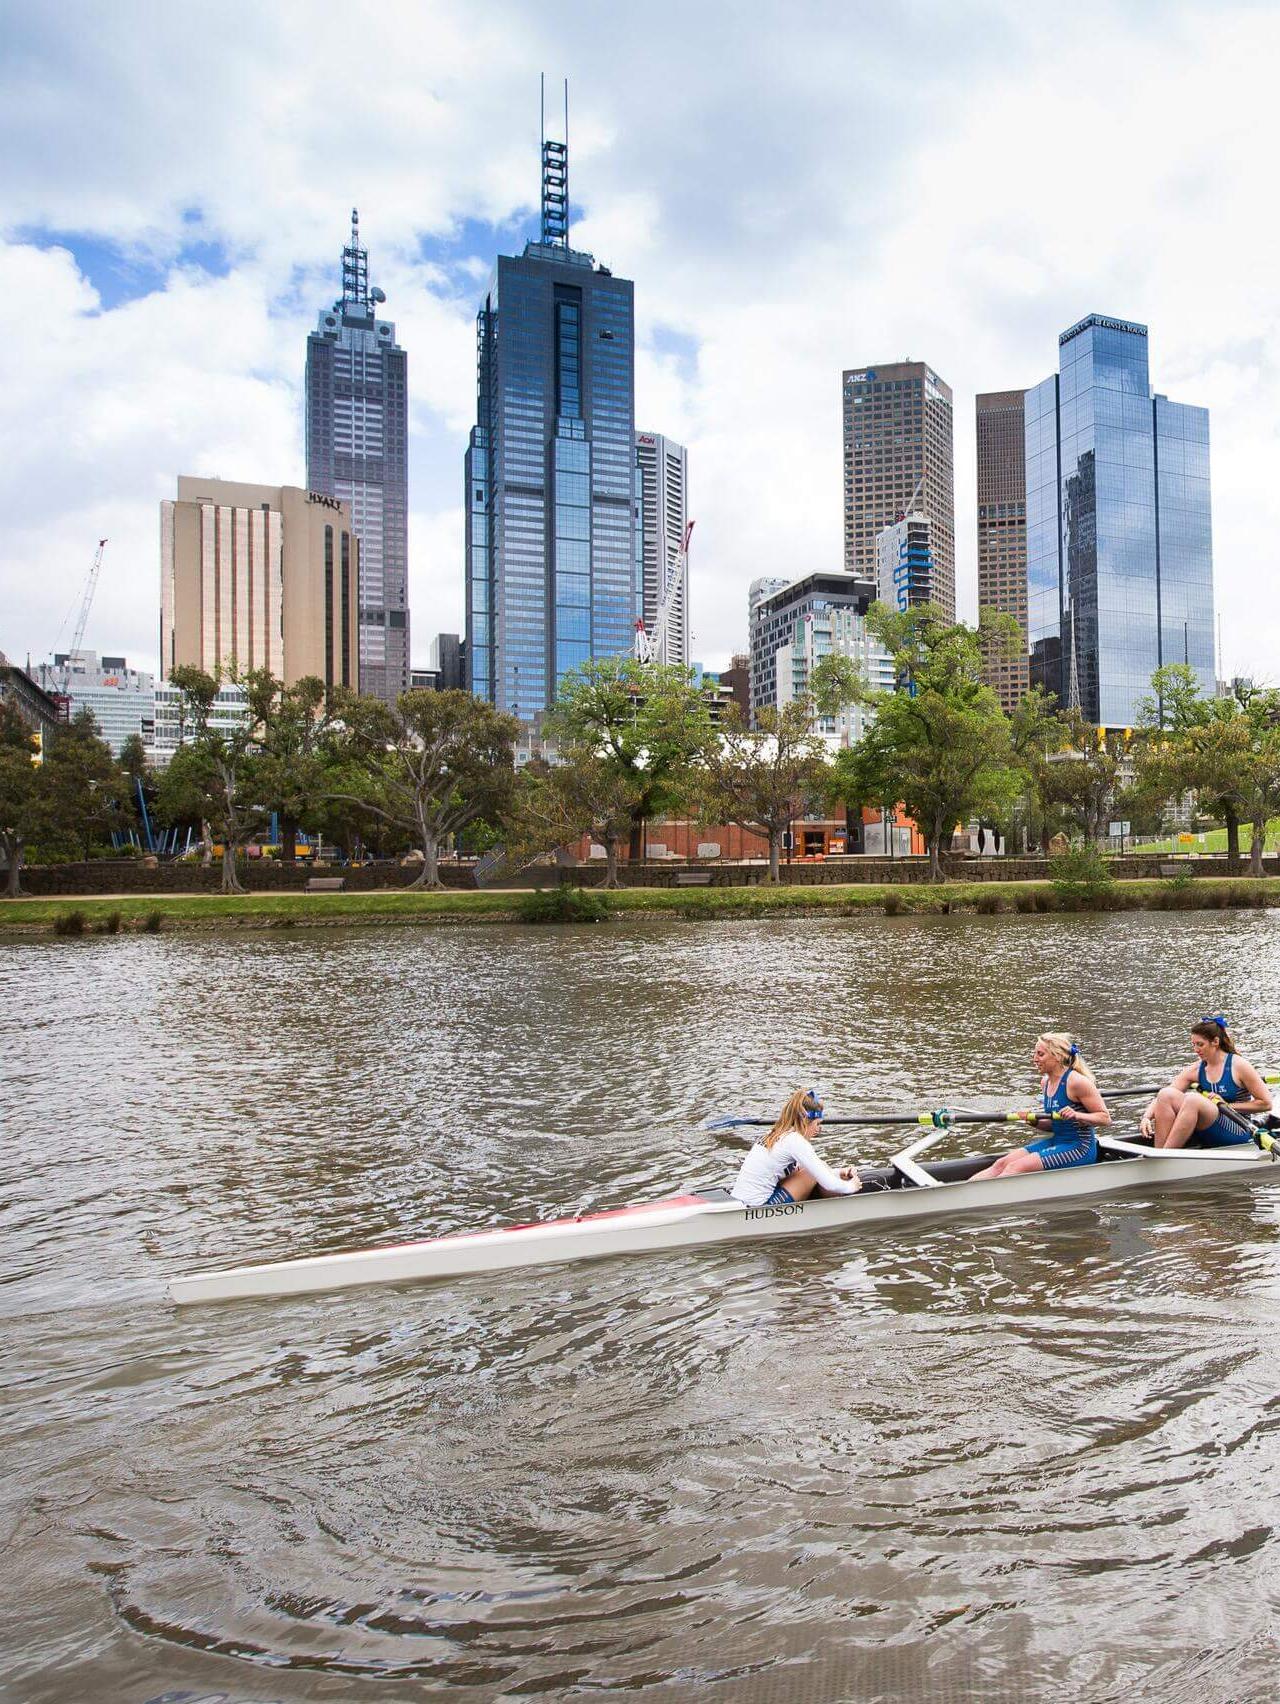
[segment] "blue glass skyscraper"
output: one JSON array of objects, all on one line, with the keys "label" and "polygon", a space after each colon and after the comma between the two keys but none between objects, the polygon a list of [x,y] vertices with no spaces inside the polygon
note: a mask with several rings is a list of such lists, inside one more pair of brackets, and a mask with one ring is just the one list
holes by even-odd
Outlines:
[{"label": "blue glass skyscraper", "polygon": [[306,372],[306,453],[308,489],[348,501],[359,544],[359,677],[361,690],[390,702],[409,688],[410,636],[407,569],[408,410],[406,353],[396,343],[394,323],[376,317],[385,293],[369,286],[367,251],[360,240],[357,212],[353,209],[350,241],[342,252],[342,297],[320,315],[317,330],[308,337]]},{"label": "blue glass skyscraper", "polygon": [[630,653],[638,614],[634,408],[633,285],[568,245],[567,144],[544,141],[541,240],[527,243],[521,256],[499,256],[477,319],[478,405],[465,462],[467,680],[473,692],[529,723],[551,705],[564,674],[588,659]]},{"label": "blue glass skyscraper", "polygon": [[1060,335],[1060,372],[1025,394],[1026,513],[1030,678],[1099,727],[1122,728],[1135,724],[1138,699],[1151,694],[1150,675],[1163,664],[1186,662],[1196,670],[1204,692],[1214,692],[1214,627],[1208,411],[1151,393],[1146,326],[1094,314]]}]

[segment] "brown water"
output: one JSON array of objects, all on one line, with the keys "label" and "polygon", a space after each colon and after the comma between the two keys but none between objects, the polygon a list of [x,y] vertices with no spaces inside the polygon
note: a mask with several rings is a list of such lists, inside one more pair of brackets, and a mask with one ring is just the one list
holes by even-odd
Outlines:
[{"label": "brown water", "polygon": [[[424,1287],[173,1311],[162,1294],[167,1275],[197,1266],[350,1246],[624,1201],[731,1171],[735,1156],[691,1128],[706,1111],[772,1108],[793,1083],[820,1080],[832,1111],[1028,1098],[1030,1044],[1046,1022],[1078,1028],[1110,1082],[1150,1080],[1185,1059],[1187,1021],[1226,1009],[1255,1061],[1280,1068],[1280,913],[615,925],[595,930],[392,930],[41,942],[0,948],[0,1048],[4,1057],[0,1698],[26,1701],[503,1699],[624,1693],[648,1698],[1262,1700],[1276,1696],[1280,1631],[1280,1183],[1214,1184],[1055,1212],[648,1257]],[[864,1159],[890,1151],[889,1133],[860,1141]]]}]

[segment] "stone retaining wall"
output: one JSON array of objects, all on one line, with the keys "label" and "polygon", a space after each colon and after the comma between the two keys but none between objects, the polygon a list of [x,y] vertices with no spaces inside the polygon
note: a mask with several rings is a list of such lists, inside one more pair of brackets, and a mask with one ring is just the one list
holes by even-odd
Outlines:
[{"label": "stone retaining wall", "polygon": [[[123,858],[28,868],[23,873],[23,889],[34,896],[220,892],[222,866],[168,862],[148,870],[140,859]],[[780,866],[781,882],[791,885],[870,883],[920,883],[928,880],[928,860],[852,857]],[[619,866],[625,887],[677,887],[680,872],[696,867],[709,873],[712,886],[752,886],[764,878],[768,866],[758,863],[707,863],[699,866],[658,860]],[[947,857],[943,861],[947,878],[965,882],[1043,880],[1049,876],[1048,861],[1040,857]],[[1132,853],[1109,861],[1117,879],[1160,878],[1173,868],[1192,877],[1219,877],[1229,874],[1226,858],[1173,858]],[[559,880],[595,887],[604,882],[602,861],[576,866],[542,867],[513,876],[502,875],[492,886],[521,888],[549,887]],[[241,864],[241,879],[250,891],[303,891],[309,871],[304,863],[292,868],[274,860],[251,860]],[[387,891],[408,888],[418,869],[388,863],[319,872],[343,876],[347,891]],[[439,873],[446,888],[473,889],[473,865],[443,863]],[[1264,858],[1265,875],[1280,876],[1280,856]],[[1241,861],[1236,874],[1247,874],[1247,861]]]}]

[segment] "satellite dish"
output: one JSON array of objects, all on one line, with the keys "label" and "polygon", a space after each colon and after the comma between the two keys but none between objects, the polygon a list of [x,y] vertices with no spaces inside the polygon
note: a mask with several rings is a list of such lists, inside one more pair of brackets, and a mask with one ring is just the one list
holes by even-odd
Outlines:
[{"label": "satellite dish", "polygon": [[378,303],[385,303],[386,299],[385,293],[380,287],[376,287],[371,290],[370,297],[371,301]]}]

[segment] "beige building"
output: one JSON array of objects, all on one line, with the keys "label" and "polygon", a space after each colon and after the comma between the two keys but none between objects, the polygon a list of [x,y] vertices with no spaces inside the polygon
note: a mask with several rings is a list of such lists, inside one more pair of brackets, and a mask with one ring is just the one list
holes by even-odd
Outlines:
[{"label": "beige building", "polygon": [[929,521],[933,569],[932,598],[955,620],[953,399],[950,387],[924,362],[904,361],[842,372],[843,424],[844,569],[866,582],[877,579],[877,538],[881,530],[911,513],[923,514]]},{"label": "beige building", "polygon": [[997,693],[1006,712],[1011,713],[1029,688],[1024,391],[1014,390],[976,396],[978,593],[979,605],[1014,615],[1022,632],[1022,646],[1016,655],[1010,657],[988,646],[985,670],[987,680]]},{"label": "beige building", "polygon": [[213,674],[265,668],[289,685],[310,674],[329,685],[358,688],[358,546],[347,502],[317,492],[180,476],[177,498],[161,504],[161,653],[164,678],[179,664],[195,665]]}]

